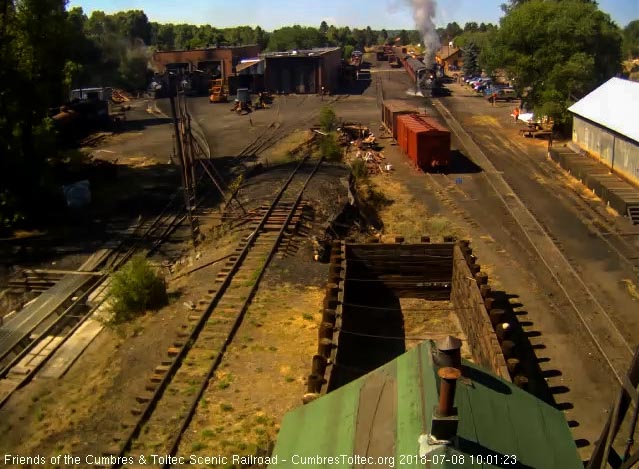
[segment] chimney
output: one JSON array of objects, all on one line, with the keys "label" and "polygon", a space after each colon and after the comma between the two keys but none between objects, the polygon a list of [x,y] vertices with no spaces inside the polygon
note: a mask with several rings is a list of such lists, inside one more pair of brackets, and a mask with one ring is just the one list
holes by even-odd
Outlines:
[{"label": "chimney", "polygon": [[461,369],[461,350],[462,342],[457,337],[448,336],[436,342],[436,349],[433,354],[433,360],[437,368],[446,367],[451,367]]},{"label": "chimney", "polygon": [[434,406],[431,427],[431,434],[434,439],[440,442],[449,442],[456,435],[459,421],[457,414],[457,410],[454,406],[455,393],[457,380],[461,377],[461,372],[458,368],[448,367],[443,367],[438,370],[438,374],[440,381],[439,404]]}]

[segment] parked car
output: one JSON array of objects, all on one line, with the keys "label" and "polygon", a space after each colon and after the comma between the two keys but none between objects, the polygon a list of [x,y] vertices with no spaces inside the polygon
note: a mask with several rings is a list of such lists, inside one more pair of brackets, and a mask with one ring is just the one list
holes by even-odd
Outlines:
[{"label": "parked car", "polygon": [[474,89],[478,86],[490,80],[490,78],[479,78],[470,82],[469,81],[470,86]]},{"label": "parked car", "polygon": [[517,93],[514,89],[510,88],[504,88],[495,90],[487,95],[487,99],[489,100],[493,99],[493,96],[496,95],[495,98],[497,100],[503,100],[509,102],[513,100],[519,99]]},{"label": "parked car", "polygon": [[474,90],[478,92],[482,92],[485,88],[486,89],[492,85],[492,81],[489,79],[482,79],[482,80],[478,82],[473,86]]},{"label": "parked car", "polygon": [[506,89],[506,88],[510,89],[511,87],[507,85],[501,84],[491,84],[491,85],[483,89],[482,92],[486,97],[494,92],[497,92],[502,89]]}]

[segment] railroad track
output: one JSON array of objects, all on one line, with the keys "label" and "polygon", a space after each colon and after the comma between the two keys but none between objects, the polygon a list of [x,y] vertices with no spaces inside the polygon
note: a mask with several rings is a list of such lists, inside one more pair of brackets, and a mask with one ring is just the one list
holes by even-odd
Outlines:
[{"label": "railroad track", "polygon": [[[562,197],[568,197],[580,210],[580,216],[588,226],[590,231],[602,240],[612,251],[616,253],[619,259],[630,267],[639,279],[639,258],[637,247],[626,240],[628,236],[639,238],[639,231],[635,230],[629,233],[620,229],[612,223],[602,214],[597,210],[596,206],[584,199],[575,187],[560,183],[556,183],[552,186],[562,193]],[[566,174],[567,172],[550,160],[550,168],[540,164],[525,152],[518,152],[519,156],[524,158],[535,168],[552,183],[556,177],[555,173]],[[500,141],[515,151],[511,143],[504,139]]]},{"label": "railroad track", "polygon": [[606,310],[580,276],[573,265],[544,228],[507,183],[478,146],[459,124],[445,107],[434,100],[434,106],[442,115],[451,129],[458,137],[468,152],[484,170],[483,176],[526,238],[535,254],[541,261],[565,296],[567,307],[572,309],[603,359],[616,379],[621,383],[633,354],[633,350]]},{"label": "railroad track", "polygon": [[[207,299],[201,300],[198,308],[194,309],[178,334],[178,338],[168,351],[167,356],[155,369],[145,388],[145,392],[137,397],[132,409],[130,420],[114,423],[113,435],[101,435],[101,440],[108,442],[101,453],[118,459],[111,467],[135,466],[140,455],[175,455],[200,401],[241,323],[265,271],[285,236],[296,229],[302,214],[301,200],[306,187],[322,163],[321,159],[307,172],[301,171],[308,166],[308,158],[304,158],[290,175],[268,207],[262,209],[262,216],[251,228],[251,233],[244,239],[218,275]],[[133,463],[126,461],[133,454]],[[162,464],[168,468],[172,464]]]},{"label": "railroad track", "polygon": [[[47,362],[50,357],[55,353],[102,304],[106,295],[106,282],[109,274],[124,265],[137,252],[144,248],[149,256],[153,254],[159,247],[175,230],[186,217],[179,209],[177,203],[178,198],[174,197],[160,214],[152,219],[142,220],[126,229],[116,231],[116,241],[107,244],[85,274],[81,272],[71,277],[72,285],[67,282],[61,282],[57,284],[62,292],[51,292],[51,300],[47,299],[45,306],[50,305],[50,309],[29,322],[22,320],[22,327],[11,330],[5,334],[5,343],[11,345],[3,348],[0,354],[0,407],[5,404],[14,392],[29,381]],[[92,306],[87,306],[87,300],[98,291],[97,299]],[[7,329],[14,326],[7,324]]]},{"label": "railroad track", "polygon": [[[308,116],[302,117],[293,124],[285,126],[280,124],[276,121],[279,116],[279,106],[276,116],[266,129],[244,148],[237,156],[241,158],[244,158],[258,154],[273,146],[274,144],[287,136],[297,128],[302,128],[306,126],[318,116],[318,111],[311,112]],[[348,98],[348,95],[334,96],[330,99],[326,101],[327,106]],[[303,103],[308,99],[305,94],[296,105],[296,107],[302,107]]]}]

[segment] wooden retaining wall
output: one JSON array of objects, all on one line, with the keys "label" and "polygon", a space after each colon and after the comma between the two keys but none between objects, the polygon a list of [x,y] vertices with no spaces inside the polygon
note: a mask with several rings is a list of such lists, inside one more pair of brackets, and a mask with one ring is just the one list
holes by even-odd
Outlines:
[{"label": "wooden retaining wall", "polygon": [[[456,241],[448,237],[443,244],[429,244],[430,238],[424,235],[420,244],[403,244],[403,238],[397,237],[385,244],[349,244],[339,241],[333,241],[329,269],[329,276],[323,304],[322,321],[319,329],[318,352],[314,355],[304,402],[308,402],[327,392],[327,386],[336,357],[343,312],[344,290],[349,275],[362,276],[368,268],[371,274],[381,279],[397,292],[398,296],[436,299],[446,299],[449,295],[475,361],[498,376],[523,388],[527,387],[527,379],[522,372],[513,333],[515,319],[509,317],[504,310],[494,307],[487,275],[482,272],[468,241]],[[429,265],[425,270],[414,263],[418,259]]]},{"label": "wooden retaining wall", "polygon": [[467,245],[457,244],[453,252],[453,272],[451,298],[462,329],[466,335],[469,347],[476,362],[502,378],[510,381],[511,379],[501,347],[491,321],[487,306],[490,302],[489,294],[490,288],[487,283],[487,276],[480,272],[480,268]]}]

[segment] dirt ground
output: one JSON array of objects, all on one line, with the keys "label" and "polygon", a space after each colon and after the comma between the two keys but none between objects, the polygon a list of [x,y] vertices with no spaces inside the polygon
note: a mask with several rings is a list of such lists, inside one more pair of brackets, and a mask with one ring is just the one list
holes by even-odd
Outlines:
[{"label": "dirt ground", "polygon": [[[234,156],[246,151],[249,164],[270,161],[265,171],[245,181],[238,197],[250,207],[267,201],[292,164],[283,153],[299,142],[323,105],[330,102],[339,118],[371,127],[379,138],[385,157],[396,168],[389,174],[372,177],[373,184],[390,200],[381,213],[386,234],[401,234],[411,240],[425,233],[437,238],[448,234],[469,239],[494,290],[510,296],[558,406],[565,410],[585,459],[606,418],[615,393],[614,382],[564,298],[496,195],[486,188],[484,172],[468,164],[460,140],[453,136],[453,147],[460,156],[452,174],[426,175],[415,169],[380,129],[378,98],[406,98],[435,115],[439,114],[425,99],[413,96],[407,74],[374,62],[371,85],[360,95],[330,97],[304,96],[278,97],[272,107],[243,117],[229,111],[230,104],[211,105],[206,98],[194,98],[188,103],[221,168],[238,163]],[[300,404],[316,343],[326,266],[312,261],[312,248],[308,238],[300,238],[296,255],[275,260],[204,398],[180,448],[180,454],[250,453],[276,439],[279,422],[286,411]],[[14,395],[0,411],[0,451],[20,455],[87,454],[103,447],[102,437],[127,417],[154,367],[160,363],[189,311],[185,305],[203,298],[221,264],[216,264],[171,282],[172,304],[127,326],[101,333],[64,377],[55,383],[37,379]],[[637,336],[636,278],[592,229],[605,226],[612,234],[631,230],[623,218],[608,212],[601,202],[591,197],[545,157],[546,143],[523,139],[508,116],[511,105],[491,106],[458,85],[449,85],[453,95],[440,100],[462,124],[574,264],[580,274],[629,338]],[[146,122],[130,125],[128,134],[105,140],[93,150],[99,157],[129,159],[132,165],[168,166],[171,144],[170,123],[159,113],[148,113],[143,100],[135,110]],[[345,199],[345,167],[327,164],[304,197],[313,204],[315,233]],[[205,242],[194,251],[186,244],[172,276],[232,251],[243,232],[212,231],[213,221],[204,224]],[[412,338],[461,332],[453,314],[443,305],[426,305],[403,301],[402,308],[435,310],[428,325],[415,317],[406,316],[406,336]],[[147,182],[145,170],[130,172],[132,179]],[[295,136],[282,144],[282,136],[291,131]],[[159,110],[167,112],[167,102],[159,102]],[[628,236],[630,244],[638,239]]]}]

